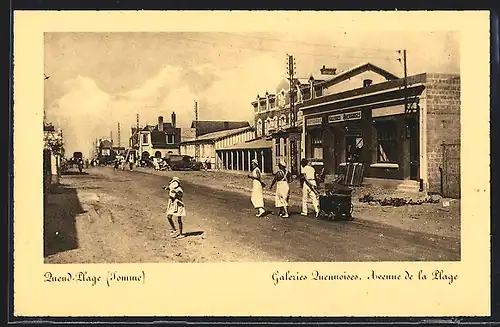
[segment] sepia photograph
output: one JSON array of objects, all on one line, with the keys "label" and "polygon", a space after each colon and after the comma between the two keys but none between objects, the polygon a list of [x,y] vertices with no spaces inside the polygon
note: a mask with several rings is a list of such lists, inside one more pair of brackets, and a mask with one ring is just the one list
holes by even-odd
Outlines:
[{"label": "sepia photograph", "polygon": [[460,37],[455,31],[407,32],[346,31],[320,34],[203,32],[143,33],[71,33],[44,32],[44,259],[48,263],[224,262],[299,261],[311,262],[366,261],[460,261]]},{"label": "sepia photograph", "polygon": [[15,316],[44,317],[442,317],[490,315],[489,60],[489,12],[443,12],[167,11],[22,11],[14,15],[14,216],[13,220],[14,308]]}]

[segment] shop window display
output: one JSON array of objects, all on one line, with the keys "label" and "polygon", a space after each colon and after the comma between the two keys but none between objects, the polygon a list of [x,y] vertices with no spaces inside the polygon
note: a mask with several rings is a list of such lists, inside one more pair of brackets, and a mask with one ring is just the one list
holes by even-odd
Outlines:
[{"label": "shop window display", "polygon": [[376,127],[377,133],[377,162],[382,163],[397,163],[397,125],[393,122],[385,122],[383,123],[378,123]]}]

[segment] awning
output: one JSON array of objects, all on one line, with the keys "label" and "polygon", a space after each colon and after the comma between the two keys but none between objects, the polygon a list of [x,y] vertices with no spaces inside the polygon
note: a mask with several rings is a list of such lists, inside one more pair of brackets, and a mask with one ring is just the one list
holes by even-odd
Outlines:
[{"label": "awning", "polygon": [[263,138],[259,139],[253,140],[252,141],[244,142],[236,144],[223,148],[216,149],[218,150],[216,151],[223,150],[235,150],[256,149],[272,149],[272,140],[268,140]]}]

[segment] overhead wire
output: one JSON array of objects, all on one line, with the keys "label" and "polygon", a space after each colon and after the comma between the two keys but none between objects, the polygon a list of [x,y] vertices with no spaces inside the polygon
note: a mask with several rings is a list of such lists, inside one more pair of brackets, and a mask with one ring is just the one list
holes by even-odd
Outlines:
[{"label": "overhead wire", "polygon": [[217,32],[223,34],[230,35],[238,37],[243,37],[263,40],[283,43],[298,44],[312,46],[330,47],[333,48],[346,49],[363,50],[367,51],[386,52],[396,52],[398,49],[390,49],[372,48],[354,47],[350,47],[338,45],[326,44],[307,42],[295,41],[291,41],[276,39],[247,35],[227,32],[226,32]]},{"label": "overhead wire", "polygon": [[[179,38],[175,37],[169,36],[169,39],[173,41],[179,43],[183,41],[192,42],[202,43],[212,45],[220,46],[224,46],[232,48],[236,48],[254,51],[259,51],[281,53],[285,53],[285,51],[271,49],[265,48],[259,48],[242,46],[231,44],[225,44],[202,40],[194,39],[186,37]],[[386,57],[378,56],[361,56],[345,55],[343,54],[341,55],[316,53],[298,52],[294,51],[294,54],[302,55],[307,56],[326,57],[341,58],[369,59],[394,60],[395,58]]]}]

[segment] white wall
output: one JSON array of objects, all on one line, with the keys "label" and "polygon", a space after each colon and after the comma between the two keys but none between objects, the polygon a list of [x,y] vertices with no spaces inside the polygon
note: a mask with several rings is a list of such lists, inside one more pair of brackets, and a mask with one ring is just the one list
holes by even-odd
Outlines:
[{"label": "white wall", "polygon": [[363,80],[368,79],[372,79],[372,85],[375,84],[388,81],[384,77],[374,72],[366,71],[349,79],[332,86],[328,88],[323,90],[323,95],[338,93],[346,91],[363,87]]}]

